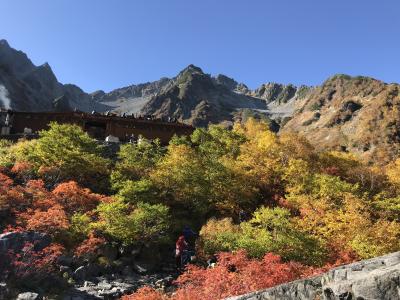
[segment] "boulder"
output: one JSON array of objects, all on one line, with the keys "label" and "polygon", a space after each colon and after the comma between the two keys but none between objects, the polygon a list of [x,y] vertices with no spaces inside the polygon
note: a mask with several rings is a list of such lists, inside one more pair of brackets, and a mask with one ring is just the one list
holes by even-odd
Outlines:
[{"label": "boulder", "polygon": [[134,272],[131,266],[128,265],[124,267],[121,272],[122,275],[127,276],[133,275]]},{"label": "boulder", "polygon": [[29,292],[24,292],[26,293],[22,293],[17,296],[17,300],[36,300],[40,299],[38,294],[37,293]]},{"label": "boulder", "polygon": [[321,275],[311,278],[291,282],[267,289],[251,293],[245,295],[228,298],[230,300],[248,300],[271,299],[322,299],[326,300],[347,299],[356,299],[360,300],[367,299],[384,299],[400,300],[400,252],[396,252],[391,254],[338,267],[331,270]]},{"label": "boulder", "polygon": [[106,142],[111,143],[119,143],[119,138],[115,136],[110,135],[106,137],[105,140]]},{"label": "boulder", "polygon": [[98,276],[98,275],[100,272],[100,268],[98,265],[90,263],[84,266],[81,266],[76,269],[73,274],[74,279],[79,281],[83,281],[91,277]]},{"label": "boulder", "polygon": [[112,246],[108,244],[105,244],[100,250],[100,255],[106,257],[109,261],[113,261],[117,259],[119,253],[117,248]]},{"label": "boulder", "polygon": [[72,257],[61,255],[58,259],[58,264],[62,265],[63,266],[71,267],[73,263],[73,259]]},{"label": "boulder", "polygon": [[26,243],[33,243],[35,251],[41,251],[51,243],[51,239],[50,236],[42,233],[31,231],[24,232],[8,232],[0,235],[0,254],[5,254],[9,252],[9,251],[18,252],[23,248]]}]

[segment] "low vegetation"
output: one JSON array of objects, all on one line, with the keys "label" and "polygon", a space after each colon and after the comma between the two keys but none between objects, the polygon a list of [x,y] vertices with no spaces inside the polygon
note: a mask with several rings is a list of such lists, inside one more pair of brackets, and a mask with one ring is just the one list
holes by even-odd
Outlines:
[{"label": "low vegetation", "polygon": [[197,130],[189,137],[174,137],[166,148],[157,141],[143,141],[139,144],[122,145],[115,160],[106,158],[102,147],[76,126],[52,124],[49,130],[41,132],[37,141],[0,142],[0,225],[2,231],[36,231],[51,235],[52,244],[34,256],[22,256],[19,252],[0,260],[4,273],[10,278],[30,277],[38,279],[57,273],[57,256],[68,254],[89,257],[102,245],[108,243],[124,248],[141,245],[172,245],[185,224],[199,231],[196,248],[200,262],[216,256],[218,261],[214,269],[191,265],[176,281],[176,293],[170,296],[146,287],[123,299],[217,299],[271,286],[324,271],[336,265],[400,250],[400,158],[383,167],[367,164],[350,153],[332,152],[318,152],[302,137],[287,133],[277,136],[268,129],[268,124],[251,118],[244,124],[237,124],[230,130],[217,126]]}]

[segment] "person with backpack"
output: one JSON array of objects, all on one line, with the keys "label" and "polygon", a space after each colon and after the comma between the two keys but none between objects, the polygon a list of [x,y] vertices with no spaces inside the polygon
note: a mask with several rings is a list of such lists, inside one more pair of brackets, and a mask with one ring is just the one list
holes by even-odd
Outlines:
[{"label": "person with backpack", "polygon": [[178,239],[176,243],[175,257],[176,261],[176,266],[179,271],[185,264],[184,257],[185,252],[187,252],[188,248],[188,244],[186,241],[184,236],[182,234]]},{"label": "person with backpack", "polygon": [[190,250],[194,250],[195,248],[195,240],[198,235],[198,234],[193,231],[190,227],[186,225],[183,230],[182,233],[182,234],[185,238],[185,240],[188,244],[188,249]]}]

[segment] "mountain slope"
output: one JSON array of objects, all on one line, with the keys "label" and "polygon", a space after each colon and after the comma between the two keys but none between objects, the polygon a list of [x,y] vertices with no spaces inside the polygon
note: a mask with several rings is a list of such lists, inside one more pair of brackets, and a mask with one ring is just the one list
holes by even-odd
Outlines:
[{"label": "mountain slope", "polygon": [[157,81],[123,87],[110,92],[98,91],[88,94],[75,85],[59,83],[50,66],[46,63],[40,66],[35,66],[24,53],[11,48],[5,40],[0,40],[0,106],[22,111],[62,111],[75,109],[100,112],[111,111],[118,114],[154,115],[159,118],[171,117],[196,126],[206,126],[210,123],[232,122],[252,116],[273,119],[272,123],[274,130],[301,132],[319,149],[336,149],[356,152],[369,159],[379,160],[392,158],[399,154],[400,130],[399,97],[400,85],[390,84],[368,77],[352,77],[345,75],[335,75],[317,87],[286,85],[275,83],[267,83],[254,90],[249,89],[246,85],[224,75],[210,76],[194,65],[189,65],[174,78],[162,78]]},{"label": "mountain slope", "polygon": [[63,108],[75,108],[85,111],[107,109],[104,105],[95,102],[91,96],[84,92],[77,86],[70,84],[62,85],[57,79],[50,66],[46,63],[36,67],[29,59],[25,53],[11,48],[6,40],[0,40],[0,103],[4,107],[10,108],[21,111],[48,111],[57,110],[57,103],[56,99],[63,97]]},{"label": "mountain slope", "polygon": [[297,88],[292,85],[286,86],[274,83],[266,84],[254,91],[230,78],[224,75],[213,77],[205,73],[198,67],[191,65],[184,69],[175,78],[162,78],[157,81],[123,87],[107,93],[101,90],[90,94],[86,93],[73,84],[60,84],[48,63],[36,67],[23,52],[11,48],[5,40],[0,40],[0,105],[20,111],[57,111],[77,109],[84,111],[90,111],[94,110],[99,112],[112,111],[119,114],[129,114],[154,115],[161,118],[171,117],[196,126],[205,126],[209,124],[235,120],[242,117],[243,111],[254,111],[258,114],[268,115],[272,118],[278,118],[292,114],[297,92]]},{"label": "mountain slope", "polygon": [[388,159],[399,154],[400,128],[400,98],[399,94],[400,84],[388,84],[372,78],[358,76],[352,77],[345,75],[337,75],[330,78],[320,86],[316,88],[306,97],[297,103],[299,109],[293,116],[291,120],[283,127],[283,131],[291,131],[302,132],[318,149],[336,149],[356,152],[367,158],[376,159]]},{"label": "mountain slope", "polygon": [[216,81],[209,75],[204,73],[200,68],[191,65],[180,72],[178,76],[171,80],[160,93],[155,96],[142,108],[142,112],[146,114],[153,114],[159,117],[171,116],[187,122],[197,126],[206,126],[209,122],[218,123],[227,120],[232,120],[236,112],[243,108],[254,109],[266,109],[266,102],[260,99],[234,92],[227,86]]}]

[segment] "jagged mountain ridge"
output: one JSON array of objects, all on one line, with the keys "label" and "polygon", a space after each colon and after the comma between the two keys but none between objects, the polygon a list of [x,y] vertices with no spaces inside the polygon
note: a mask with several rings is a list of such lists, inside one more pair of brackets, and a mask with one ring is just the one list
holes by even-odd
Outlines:
[{"label": "jagged mountain ridge", "polygon": [[[255,110],[263,114],[270,114],[274,117],[274,110],[267,107],[272,103],[285,104],[297,87],[290,85],[268,84],[255,91],[251,91],[246,85],[238,83],[234,80],[224,75],[213,77],[205,73],[198,67],[191,65],[184,69],[175,78],[162,78],[157,81],[123,87],[107,93],[101,90],[88,94],[73,84],[63,84],[59,83],[50,66],[46,63],[37,67],[31,62],[26,54],[11,48],[6,40],[0,40],[0,96],[12,109],[24,111],[45,111],[78,109],[84,111],[93,111],[104,112],[109,110],[118,113],[153,114],[159,117],[174,117],[181,121],[198,126],[204,126],[211,122],[218,123],[226,120],[231,121],[245,109]],[[268,93],[269,89],[274,90]]]},{"label": "jagged mountain ridge", "polygon": [[275,120],[275,129],[285,132],[295,131],[305,135],[318,149],[336,149],[357,152],[368,159],[386,160],[400,155],[400,108],[399,84],[388,84],[372,78],[335,75],[316,87],[285,85],[274,83],[267,83],[254,90],[249,89],[246,85],[224,75],[212,76],[203,72],[200,68],[190,65],[173,78],[162,78],[157,81],[120,88],[110,92],[98,91],[88,94],[75,85],[59,83],[50,66],[46,64],[35,66],[24,53],[11,48],[5,40],[0,40],[0,105],[23,111],[64,111],[76,108],[83,111],[93,111],[104,112],[109,110],[118,113],[152,114],[158,117],[173,117],[183,122],[197,126],[205,126],[212,123],[230,122],[241,119],[248,115],[266,116]]},{"label": "jagged mountain ridge", "polygon": [[[273,117],[279,116],[280,112],[274,113],[278,106],[283,105],[296,97],[297,88],[292,85],[287,86],[274,83],[267,84],[263,95],[259,95],[257,91],[251,91],[247,86],[221,74],[214,77],[204,73],[200,68],[190,64],[174,78],[163,78],[157,81],[121,88],[110,92],[98,91],[91,94],[96,100],[110,107],[114,112],[121,113],[152,114],[158,117],[174,117],[181,121],[197,126],[205,126],[209,123],[218,123],[224,121],[231,121],[245,109],[254,110]],[[268,93],[268,89],[276,88],[275,92]],[[291,88],[292,94],[287,94],[287,87]]]},{"label": "jagged mountain ridge", "polygon": [[[92,109],[105,109],[102,104],[97,103],[86,93],[76,86],[71,84],[60,84],[48,63],[38,66],[34,65],[25,53],[11,48],[6,40],[0,40],[0,87],[2,91],[0,100],[4,107],[9,105],[12,109],[24,111],[49,111],[56,110],[61,106],[63,109],[76,107],[81,110],[88,111]],[[60,100],[64,101],[62,105],[59,104]]]}]

